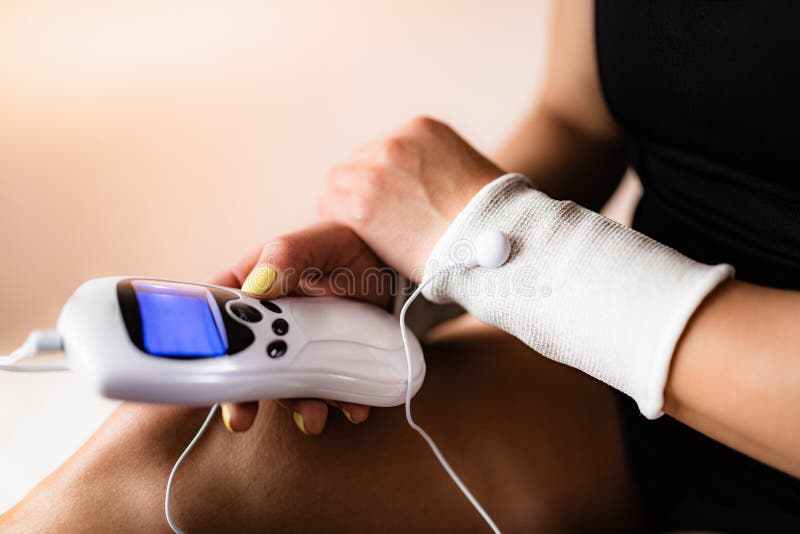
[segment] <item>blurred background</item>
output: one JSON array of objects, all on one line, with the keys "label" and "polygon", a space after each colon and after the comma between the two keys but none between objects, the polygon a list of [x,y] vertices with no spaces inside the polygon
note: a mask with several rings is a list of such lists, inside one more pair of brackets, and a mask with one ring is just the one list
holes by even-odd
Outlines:
[{"label": "blurred background", "polygon": [[[428,114],[447,120],[481,150],[490,154],[519,119],[534,105],[544,66],[549,3],[529,0],[384,0],[222,2],[141,0],[46,2],[6,0],[0,3],[0,304],[0,354],[19,346],[31,328],[54,326],[61,304],[82,281],[102,275],[134,274],[200,281],[264,240],[312,221],[325,170],[361,144],[379,138],[415,115]],[[116,404],[92,396],[70,374],[36,375],[0,374],[0,511],[7,509],[80,446]]]}]

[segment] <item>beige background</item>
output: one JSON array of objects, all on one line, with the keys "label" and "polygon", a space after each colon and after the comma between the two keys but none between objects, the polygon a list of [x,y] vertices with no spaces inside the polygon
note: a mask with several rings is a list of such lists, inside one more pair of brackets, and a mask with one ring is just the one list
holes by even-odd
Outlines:
[{"label": "beige background", "polygon": [[[491,153],[518,118],[533,105],[542,73],[548,5],[543,0],[459,1],[454,0],[205,2],[105,1],[44,2],[7,0],[0,3],[0,291],[0,354],[15,348],[31,328],[54,326],[61,304],[81,281],[101,275],[140,274],[199,281],[268,237],[311,221],[324,170],[360,144],[382,135],[418,113],[431,114],[449,121],[479,148]],[[79,446],[115,404],[89,394],[71,375],[0,375],[0,510],[6,509]]]}]

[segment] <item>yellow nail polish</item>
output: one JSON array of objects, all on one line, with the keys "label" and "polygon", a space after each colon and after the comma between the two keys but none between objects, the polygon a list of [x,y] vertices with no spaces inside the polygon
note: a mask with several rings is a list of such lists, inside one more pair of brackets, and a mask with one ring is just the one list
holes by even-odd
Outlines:
[{"label": "yellow nail polish", "polygon": [[345,416],[351,423],[355,424],[359,424],[358,422],[354,421],[349,411],[344,407],[340,407],[341,410]]},{"label": "yellow nail polish", "polygon": [[221,414],[224,425],[229,432],[233,433],[234,431],[231,425],[231,413],[230,406],[224,403],[221,407]]},{"label": "yellow nail polish", "polygon": [[300,412],[295,411],[293,414],[293,419],[296,425],[305,435],[309,434],[306,428],[303,416]]},{"label": "yellow nail polish", "polygon": [[268,291],[274,282],[277,276],[277,272],[273,267],[266,265],[261,265],[254,268],[246,278],[242,286],[241,290],[248,293],[260,295]]}]

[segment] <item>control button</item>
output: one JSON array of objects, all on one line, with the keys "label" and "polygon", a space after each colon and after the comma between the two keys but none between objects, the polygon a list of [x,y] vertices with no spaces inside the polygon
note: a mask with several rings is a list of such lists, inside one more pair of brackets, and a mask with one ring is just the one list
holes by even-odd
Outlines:
[{"label": "control button", "polygon": [[266,308],[270,311],[274,313],[282,313],[282,311],[280,307],[269,300],[261,300],[260,303]]},{"label": "control button", "polygon": [[281,318],[275,320],[272,324],[272,329],[275,334],[281,336],[285,335],[289,329],[289,325],[287,321]]},{"label": "control button", "polygon": [[282,356],[286,353],[287,349],[287,345],[283,340],[278,340],[270,343],[267,348],[267,353],[270,358],[278,358]]},{"label": "control button", "polygon": [[262,318],[262,314],[256,309],[244,303],[235,303],[230,306],[230,313],[236,317],[246,322],[259,322]]}]

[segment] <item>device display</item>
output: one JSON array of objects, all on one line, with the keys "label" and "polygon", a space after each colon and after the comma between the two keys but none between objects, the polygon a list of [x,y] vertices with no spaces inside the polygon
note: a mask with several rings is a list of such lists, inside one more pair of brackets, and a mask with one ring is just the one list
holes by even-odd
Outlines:
[{"label": "device display", "polygon": [[225,355],[227,351],[227,342],[218,306],[207,289],[201,287],[177,284],[134,281],[132,284],[138,305],[142,331],[142,341],[145,351],[154,356],[185,357],[212,357]]}]

